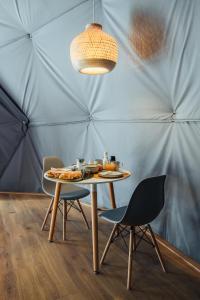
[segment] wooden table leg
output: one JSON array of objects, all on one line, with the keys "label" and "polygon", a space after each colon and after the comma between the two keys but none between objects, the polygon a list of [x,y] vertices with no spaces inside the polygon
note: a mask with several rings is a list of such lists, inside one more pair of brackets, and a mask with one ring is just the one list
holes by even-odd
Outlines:
[{"label": "wooden table leg", "polygon": [[98,224],[97,205],[97,185],[95,184],[91,184],[91,208],[92,226],[92,235],[93,253],[93,271],[96,273],[100,272],[99,271],[99,262],[98,243]]},{"label": "wooden table leg", "polygon": [[114,190],[113,184],[114,183],[110,182],[107,184],[109,185],[109,189],[110,201],[111,206],[113,209],[116,208],[116,204]]},{"label": "wooden table leg", "polygon": [[63,239],[65,242],[66,238],[66,228],[67,214],[67,201],[64,200],[63,203]]},{"label": "wooden table leg", "polygon": [[53,237],[55,225],[57,213],[57,210],[60,196],[61,184],[62,183],[58,182],[56,183],[55,194],[55,198],[54,198],[52,214],[50,226],[49,237],[48,239],[50,243],[51,242],[53,241]]}]

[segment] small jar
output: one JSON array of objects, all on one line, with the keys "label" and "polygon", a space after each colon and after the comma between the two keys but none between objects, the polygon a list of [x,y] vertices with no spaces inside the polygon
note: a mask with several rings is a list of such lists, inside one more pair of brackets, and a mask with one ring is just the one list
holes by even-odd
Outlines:
[{"label": "small jar", "polygon": [[83,158],[80,158],[76,159],[76,167],[78,170],[82,170],[83,165],[85,160]]}]

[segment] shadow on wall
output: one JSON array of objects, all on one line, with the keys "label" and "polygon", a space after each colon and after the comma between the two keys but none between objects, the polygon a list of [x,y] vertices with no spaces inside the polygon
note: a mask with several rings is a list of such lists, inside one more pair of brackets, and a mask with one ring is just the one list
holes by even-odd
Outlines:
[{"label": "shadow on wall", "polygon": [[131,30],[129,39],[130,39],[131,46],[134,51],[140,59],[145,60],[149,60],[161,54],[165,47],[166,42],[164,18],[155,13],[147,11],[141,10],[137,10],[132,13],[131,20]]}]

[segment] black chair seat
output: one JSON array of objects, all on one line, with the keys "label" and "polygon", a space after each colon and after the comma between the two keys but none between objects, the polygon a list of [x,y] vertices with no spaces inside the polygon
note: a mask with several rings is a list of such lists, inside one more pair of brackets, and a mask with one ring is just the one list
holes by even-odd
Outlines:
[{"label": "black chair seat", "polygon": [[[60,193],[60,198],[63,200],[75,200],[83,198],[89,195],[90,193],[90,191],[84,188],[80,188],[82,189],[66,192]],[[50,196],[54,197],[54,191],[51,192],[47,194],[51,195]]]},{"label": "black chair seat", "polygon": [[100,217],[103,219],[108,221],[112,223],[119,223],[125,214],[127,207],[128,206],[124,206],[119,208],[108,210],[100,214]]}]

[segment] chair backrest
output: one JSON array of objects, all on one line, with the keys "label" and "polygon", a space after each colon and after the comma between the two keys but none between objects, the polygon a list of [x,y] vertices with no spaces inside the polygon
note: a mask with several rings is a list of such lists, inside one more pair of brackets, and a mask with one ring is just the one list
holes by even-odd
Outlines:
[{"label": "chair backrest", "polygon": [[121,222],[122,224],[129,225],[134,225],[136,226],[148,224],[156,218],[160,212],[164,205],[164,198],[165,200],[164,191],[164,186],[166,175],[161,176],[148,178],[139,183],[139,184],[134,191],[129,203],[125,214]]},{"label": "chair backrest", "polygon": [[48,156],[43,158],[43,164],[42,181],[42,187],[44,192],[49,192],[47,191],[55,189],[55,183],[49,181],[44,178],[44,173],[50,169],[51,167],[60,168],[64,167],[64,164],[61,159],[55,156]]}]

